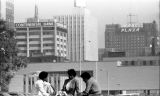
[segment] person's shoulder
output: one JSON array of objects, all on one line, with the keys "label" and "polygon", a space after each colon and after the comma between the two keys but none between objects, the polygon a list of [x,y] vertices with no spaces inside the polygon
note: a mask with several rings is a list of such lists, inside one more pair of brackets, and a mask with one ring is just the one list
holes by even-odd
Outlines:
[{"label": "person's shoulder", "polygon": [[38,80],[34,83],[36,84],[39,83],[43,83],[43,81],[42,80]]},{"label": "person's shoulder", "polygon": [[70,79],[65,79],[65,82],[68,82],[69,80]]},{"label": "person's shoulder", "polygon": [[87,81],[92,82],[98,82],[92,77]]},{"label": "person's shoulder", "polygon": [[50,83],[45,81],[44,84],[47,85],[52,85]]},{"label": "person's shoulder", "polygon": [[74,82],[79,82],[78,78],[76,77],[71,80]]}]

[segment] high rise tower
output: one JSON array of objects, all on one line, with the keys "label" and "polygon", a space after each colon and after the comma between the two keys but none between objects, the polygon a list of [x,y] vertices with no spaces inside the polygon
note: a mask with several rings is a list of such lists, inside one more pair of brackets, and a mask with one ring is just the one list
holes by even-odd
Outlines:
[{"label": "high rise tower", "polygon": [[14,27],[14,0],[0,0],[0,19],[2,19],[6,21],[6,24],[7,28],[13,29]]},{"label": "high rise tower", "polygon": [[39,22],[38,9],[38,5],[36,1],[35,2],[35,7],[34,16],[30,18],[27,18],[27,22]]},{"label": "high rise tower", "polygon": [[88,9],[83,8],[83,9],[79,11],[80,13],[73,14],[67,15],[54,16],[54,20],[55,18],[57,21],[67,25],[68,27],[68,42],[67,46],[68,50],[68,58],[69,60],[74,62],[81,61],[97,61],[98,59],[98,32],[98,28],[97,21],[90,13]]}]

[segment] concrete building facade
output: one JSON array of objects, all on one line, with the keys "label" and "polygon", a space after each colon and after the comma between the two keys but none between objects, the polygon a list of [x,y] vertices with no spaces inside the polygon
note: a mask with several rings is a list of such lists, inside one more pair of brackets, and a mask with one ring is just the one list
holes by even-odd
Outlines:
[{"label": "concrete building facade", "polygon": [[2,19],[6,21],[6,24],[7,28],[14,29],[14,0],[0,0],[0,19]]},{"label": "concrete building facade", "polygon": [[98,59],[98,29],[97,20],[92,16],[91,15],[88,9],[80,9],[80,12],[76,14],[66,15],[53,16],[53,18],[57,20],[59,22],[67,25],[68,29],[68,59],[71,61],[97,61]]},{"label": "concrete building facade", "polygon": [[62,23],[52,22],[27,22],[25,23],[15,23],[16,35],[17,45],[19,49],[19,51],[18,55],[21,56],[31,57],[42,56],[48,56],[52,55],[55,56],[62,57],[66,58],[67,54],[67,29],[66,25],[60,24]]},{"label": "concrete building facade", "polygon": [[105,34],[105,48],[112,49],[109,51],[121,51],[126,53],[126,56],[145,56],[146,54],[145,49],[151,47],[151,54],[149,55],[157,55],[156,50],[158,39],[157,40],[158,36],[157,25],[155,21],[151,22],[153,23],[134,24],[129,24],[122,26],[121,26],[118,24],[108,24],[106,25]]}]

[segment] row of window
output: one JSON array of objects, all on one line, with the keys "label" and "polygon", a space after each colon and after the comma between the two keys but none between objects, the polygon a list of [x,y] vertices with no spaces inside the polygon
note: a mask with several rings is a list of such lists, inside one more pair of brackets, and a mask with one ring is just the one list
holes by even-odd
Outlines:
[{"label": "row of window", "polygon": [[[30,32],[29,35],[41,35],[41,33],[37,31],[33,32]],[[51,31],[47,31],[49,32],[43,32],[43,35],[53,35],[55,34]],[[20,32],[15,34],[18,36],[26,36],[27,34],[28,33],[23,33],[25,32],[21,33]],[[66,35],[65,36],[66,38]]]},{"label": "row of window", "polygon": [[58,35],[66,37],[67,35],[67,34],[63,32],[57,31],[57,35]]},{"label": "row of window", "polygon": [[158,60],[146,60],[142,61],[122,61],[122,66],[159,66],[160,65]]},{"label": "row of window", "polygon": [[57,47],[66,48],[66,45],[63,45],[57,44]]},{"label": "row of window", "polygon": [[62,50],[60,51],[61,50],[57,50],[59,56],[61,56],[63,54],[67,54],[67,52]]},{"label": "row of window", "polygon": [[[41,27],[32,27],[34,28],[29,28],[29,31],[35,31],[39,30],[40,33]],[[42,27],[42,30],[54,30],[54,27]],[[27,31],[27,28],[16,28],[17,31]]]},{"label": "row of window", "polygon": [[[40,44],[31,44],[28,46],[33,47],[40,47],[42,45]],[[43,44],[44,47],[50,46],[54,46],[56,44],[52,43],[47,43],[49,44]],[[27,45],[25,44],[21,44],[16,46],[20,47],[27,47]]]},{"label": "row of window", "polygon": [[[54,38],[43,38],[43,41],[54,41]],[[40,41],[40,38],[30,38],[29,41]],[[27,41],[27,39],[15,39],[18,41]]]},{"label": "row of window", "polygon": [[58,38],[57,37],[57,41],[59,41],[63,42],[63,40],[66,44],[66,40],[65,40]]}]

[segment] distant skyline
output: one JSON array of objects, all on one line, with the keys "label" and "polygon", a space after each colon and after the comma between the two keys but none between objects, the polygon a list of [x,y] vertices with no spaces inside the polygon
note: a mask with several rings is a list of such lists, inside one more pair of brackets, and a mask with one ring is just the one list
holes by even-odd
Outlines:
[{"label": "distant skyline", "polygon": [[[96,17],[98,21],[99,33],[98,37],[99,41],[99,48],[104,48],[104,40],[105,24],[113,24],[111,23],[118,24],[116,23],[124,25],[125,24],[128,22],[128,17],[126,16],[130,13],[133,13],[131,14],[136,15],[134,19],[137,23],[151,22],[155,19],[158,24],[159,16],[159,0],[86,0],[88,10],[89,9],[90,9],[92,16]],[[25,18],[33,17],[34,15],[35,2],[36,3],[37,3],[39,11],[39,17],[45,19],[49,19],[53,17],[54,15],[73,14],[71,13],[75,12],[74,4],[74,0],[15,0],[15,22],[23,22],[27,19]]]}]

